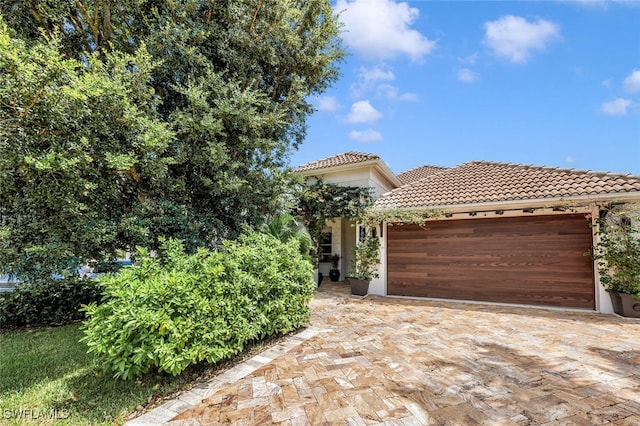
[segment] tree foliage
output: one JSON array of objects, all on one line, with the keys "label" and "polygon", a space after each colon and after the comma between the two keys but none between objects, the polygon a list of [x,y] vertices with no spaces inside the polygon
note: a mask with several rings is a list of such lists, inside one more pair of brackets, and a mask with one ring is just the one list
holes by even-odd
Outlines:
[{"label": "tree foliage", "polygon": [[149,76],[151,57],[142,49],[134,54],[107,53],[103,62],[94,55],[88,56],[86,64],[62,56],[57,39],[43,40],[28,47],[25,42],[13,36],[0,19],[0,182],[0,210],[2,225],[0,232],[0,265],[5,269],[33,277],[42,277],[71,270],[82,258],[97,258],[125,244],[123,233],[141,194],[137,189],[142,174],[151,179],[160,179],[167,174],[167,166],[159,161],[171,138],[171,132],[166,124],[158,120],[153,112],[155,101],[145,83]]},{"label": "tree foliage", "polygon": [[[17,0],[0,3],[0,14],[4,16],[0,93],[0,149],[2,181],[10,184],[0,193],[3,212],[0,262],[4,269],[44,271],[46,263],[76,262],[120,248],[138,245],[157,248],[159,236],[171,236],[184,240],[189,251],[200,245],[215,246],[222,238],[236,236],[244,224],[256,226],[275,210],[286,181],[284,171],[289,153],[305,139],[306,118],[312,111],[308,96],[323,92],[338,76],[337,64],[344,54],[339,45],[337,20],[327,0],[241,0],[230,2],[195,0],[156,1],[150,0],[75,0],[26,2]],[[42,261],[55,248],[60,257]]]}]

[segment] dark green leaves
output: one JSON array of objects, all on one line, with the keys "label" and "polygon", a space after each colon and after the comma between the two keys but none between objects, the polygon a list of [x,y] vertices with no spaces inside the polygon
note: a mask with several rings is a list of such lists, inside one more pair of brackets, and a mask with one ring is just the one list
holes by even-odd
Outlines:
[{"label": "dark green leaves", "polygon": [[72,274],[78,264],[93,258],[107,257],[128,244],[120,236],[129,214],[139,202],[141,178],[160,180],[166,175],[168,169],[158,162],[173,135],[166,125],[154,118],[155,101],[147,84],[151,67],[149,55],[142,49],[136,55],[107,54],[103,61],[92,55],[85,64],[62,56],[56,39],[46,40],[29,47],[22,40],[11,37],[7,28],[0,19],[0,67],[3,79],[0,83],[0,211],[2,217],[0,237],[0,270],[16,272],[22,277],[46,277],[54,273]]},{"label": "dark green leaves", "polygon": [[0,216],[0,268],[26,275],[46,275],[84,261],[112,256],[115,250],[143,246],[157,248],[161,235],[183,239],[189,252],[200,246],[216,247],[224,238],[237,236],[245,225],[256,227],[277,210],[278,201],[286,187],[283,171],[287,168],[289,153],[304,140],[307,116],[313,111],[308,96],[324,91],[338,76],[337,63],[343,56],[338,35],[339,25],[328,0],[207,1],[181,0],[166,2],[127,0],[111,2],[89,0],[32,2],[12,1],[0,3],[0,11],[10,28],[2,24],[0,62]]}]

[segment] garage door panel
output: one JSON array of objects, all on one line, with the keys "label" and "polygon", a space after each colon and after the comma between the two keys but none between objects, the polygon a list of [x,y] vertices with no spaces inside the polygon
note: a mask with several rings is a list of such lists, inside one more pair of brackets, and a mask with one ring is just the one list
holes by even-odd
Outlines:
[{"label": "garage door panel", "polygon": [[411,270],[419,272],[425,272],[425,265],[419,262],[428,262],[429,271],[441,269],[448,273],[453,272],[451,268],[462,267],[472,267],[477,270],[483,269],[487,269],[495,273],[517,274],[520,273],[530,273],[532,268],[540,268],[535,274],[546,274],[544,273],[561,274],[568,271],[575,272],[584,272],[591,275],[591,271],[585,271],[585,265],[581,263],[565,261],[566,260],[572,260],[557,256],[545,256],[524,258],[506,257],[508,256],[478,259],[473,257],[456,257],[455,261],[450,258],[440,258],[436,256],[408,256],[401,259],[397,258],[389,259],[389,264],[397,259],[393,270]]},{"label": "garage door panel", "polygon": [[[567,283],[572,284],[578,278],[588,279],[589,277],[585,275],[578,276],[570,273],[558,274],[539,274],[534,277],[524,273],[504,275],[497,282],[495,272],[487,268],[474,270],[474,280],[468,280],[468,274],[463,271],[432,270],[427,273],[419,273],[419,271],[411,270],[396,271],[394,274],[389,276],[395,283],[403,283],[418,286],[428,280],[438,280],[438,282],[447,282],[458,283],[461,289],[468,288],[474,285],[479,285],[485,287],[500,287],[501,285],[513,283],[520,283],[524,286],[545,283],[551,283],[558,284]],[[490,281],[490,285],[485,284],[486,281]]]},{"label": "garage door panel", "polygon": [[[418,297],[453,299],[506,303],[554,306],[565,306],[590,308],[593,296],[591,291],[578,291],[567,293],[564,289],[553,286],[554,282],[537,281],[536,286],[528,286],[520,281],[505,282],[503,286],[496,286],[489,288],[477,284],[467,285],[460,287],[456,281],[437,280],[437,284],[427,287],[421,286],[417,287],[411,284],[398,286],[398,295]],[[509,298],[505,298],[505,292],[509,292]],[[549,284],[550,288],[542,288]]]},{"label": "garage door panel", "polygon": [[584,255],[591,247],[591,231],[588,223],[582,215],[559,215],[534,217],[437,221],[422,227],[411,225],[389,227],[387,241],[387,272],[388,294],[409,296],[464,299],[527,304],[576,307],[593,309],[595,304],[592,263],[589,257]]},{"label": "garage door panel", "polygon": [[[427,277],[444,277],[449,279],[456,278],[460,280],[464,283],[481,278],[490,278],[494,281],[501,282],[513,280],[538,282],[542,280],[547,281],[566,281],[573,282],[577,280],[591,280],[592,276],[590,272],[578,267],[568,268],[564,268],[553,271],[549,270],[545,271],[540,271],[534,274],[531,273],[529,268],[525,265],[505,267],[500,265],[492,264],[479,264],[467,263],[466,268],[454,267],[444,264],[440,265],[432,264],[428,271],[424,271],[424,267],[417,265],[406,265],[401,268],[394,268],[394,272],[387,275],[393,280],[397,277],[414,280],[417,284]],[[473,269],[473,278],[469,277],[469,268]]]}]

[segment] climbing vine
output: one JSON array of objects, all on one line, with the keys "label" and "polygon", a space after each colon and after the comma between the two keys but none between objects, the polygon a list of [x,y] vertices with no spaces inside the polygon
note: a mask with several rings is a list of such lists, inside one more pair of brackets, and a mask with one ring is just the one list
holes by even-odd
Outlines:
[{"label": "climbing vine", "polygon": [[315,183],[305,185],[301,188],[297,198],[298,202],[296,208],[297,214],[303,218],[304,224],[308,231],[312,240],[316,258],[319,251],[320,238],[327,221],[336,218],[345,218],[351,220],[359,220],[367,209],[372,203],[371,188],[343,186],[324,182],[319,178]]},{"label": "climbing vine", "polygon": [[598,232],[599,242],[594,251],[594,257],[596,261],[602,285],[607,289],[620,292],[640,295],[640,204],[630,204],[615,208],[598,219],[599,228]]},{"label": "climbing vine", "polygon": [[445,216],[445,211],[431,208],[419,209],[413,209],[411,210],[398,208],[392,209],[382,209],[371,206],[365,211],[359,221],[364,225],[374,227],[383,222],[387,222],[388,226],[411,224],[415,224],[422,225],[426,223],[430,220],[439,218]]}]

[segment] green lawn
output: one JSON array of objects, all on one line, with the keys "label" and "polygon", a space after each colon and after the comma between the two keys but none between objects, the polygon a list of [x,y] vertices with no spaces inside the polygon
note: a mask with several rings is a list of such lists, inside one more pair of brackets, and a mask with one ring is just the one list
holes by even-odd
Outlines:
[{"label": "green lawn", "polygon": [[[111,373],[105,372],[97,359],[86,353],[86,346],[78,341],[83,335],[78,324],[60,327],[14,331],[0,333],[0,424],[14,425],[19,424],[105,425],[120,424],[130,412],[156,398],[169,395],[215,373],[228,365],[190,368],[178,377],[157,374],[146,376],[136,381],[124,381],[112,378]],[[246,355],[260,351],[259,345],[250,350]]]}]

